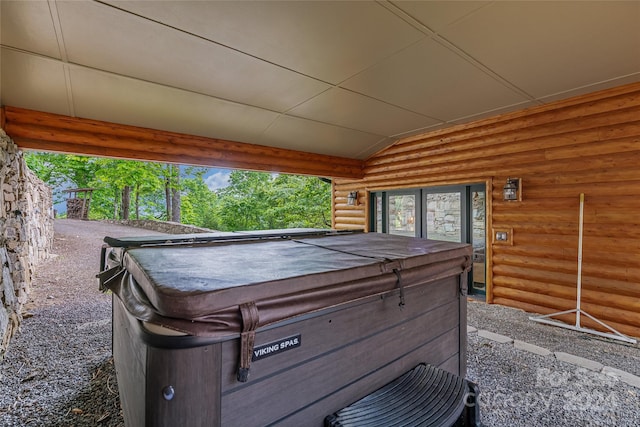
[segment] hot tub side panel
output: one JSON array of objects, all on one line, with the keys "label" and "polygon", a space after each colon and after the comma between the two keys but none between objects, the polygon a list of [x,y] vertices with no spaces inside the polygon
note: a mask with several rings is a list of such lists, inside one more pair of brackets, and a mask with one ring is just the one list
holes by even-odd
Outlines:
[{"label": "hot tub side panel", "polygon": [[[168,337],[164,338],[168,348],[160,348],[147,345],[143,340],[144,331],[141,323],[127,312],[120,300],[114,297],[113,302],[113,351],[118,383],[118,387],[126,427],[148,427],[186,425],[193,426],[220,426],[221,343],[217,343],[201,346],[182,348],[178,346],[171,348],[175,340]],[[162,342],[164,337],[156,337],[158,342]]]},{"label": "hot tub side panel", "polygon": [[220,426],[220,391],[221,347],[218,343],[213,345],[181,349],[166,349],[149,347],[147,362],[148,369],[145,392],[147,401],[145,418],[147,426]]},{"label": "hot tub side panel", "polygon": [[371,297],[337,310],[326,310],[304,320],[257,333],[256,345],[274,342],[287,337],[300,335],[301,346],[252,363],[249,383],[238,383],[235,378],[238,355],[238,342],[230,341],[222,343],[222,426],[322,426],[324,417],[376,390],[421,363],[426,362],[464,376],[465,347],[459,347],[463,340],[460,335],[467,330],[459,324],[466,299],[460,293],[460,275],[405,290],[405,307],[399,308],[399,292]]},{"label": "hot tub side panel", "polygon": [[[406,289],[404,295],[405,306],[399,307],[400,291],[365,298],[361,300],[295,318],[258,331],[256,338],[256,347],[298,336],[301,345],[251,363],[249,382],[239,383],[236,378],[239,354],[239,339],[231,339],[204,346],[188,348],[160,348],[148,346],[141,339],[141,323],[128,314],[118,299],[114,299],[114,354],[126,426],[208,426],[261,427],[269,425],[288,426],[322,426],[324,417],[376,390],[421,363],[426,362],[464,376],[465,346],[466,298],[460,291],[462,274]],[[170,385],[174,395],[169,401],[166,397]],[[166,337],[166,342],[171,344],[171,337]]]},{"label": "hot tub side panel", "polygon": [[139,321],[133,317],[129,315],[118,298],[113,295],[112,300],[112,345],[118,385],[119,394],[126,426],[144,426],[145,408],[146,404],[145,389],[147,370],[146,360],[147,356],[147,346],[139,339]]}]

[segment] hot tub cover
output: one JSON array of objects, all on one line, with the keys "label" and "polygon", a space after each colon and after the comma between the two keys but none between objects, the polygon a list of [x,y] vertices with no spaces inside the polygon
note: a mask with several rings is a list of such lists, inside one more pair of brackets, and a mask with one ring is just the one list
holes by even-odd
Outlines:
[{"label": "hot tub cover", "polygon": [[300,315],[378,294],[395,293],[399,296],[399,304],[404,304],[403,288],[422,284],[469,271],[471,250],[470,245],[372,233],[337,233],[324,230],[290,231],[279,230],[246,234],[239,238],[237,233],[225,233],[198,237],[198,242],[191,236],[168,236],[137,239],[104,239],[109,245],[105,253],[104,271],[98,275],[103,289],[111,290],[123,303],[127,310],[138,319],[196,336],[217,337],[233,335]]}]

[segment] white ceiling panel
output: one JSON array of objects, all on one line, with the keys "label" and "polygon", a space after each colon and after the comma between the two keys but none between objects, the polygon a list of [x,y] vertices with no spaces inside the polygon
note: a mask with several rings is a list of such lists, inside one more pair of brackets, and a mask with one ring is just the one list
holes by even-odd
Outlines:
[{"label": "white ceiling panel", "polygon": [[640,82],[640,72],[634,74],[611,80],[585,86],[549,96],[540,98],[541,102],[547,103],[569,98],[571,97],[588,94],[596,91],[608,89],[614,87],[633,83]]},{"label": "white ceiling panel", "polygon": [[339,88],[334,88],[310,100],[287,113],[289,114],[372,133],[388,136],[407,131],[432,126],[440,122],[431,118],[421,115]]},{"label": "white ceiling panel", "polygon": [[70,115],[71,111],[69,107],[67,87],[64,69],[64,65],[58,61],[39,56],[31,55],[7,48],[2,48],[0,61],[2,65],[0,85],[2,89],[0,93],[0,104],[64,115]]},{"label": "white ceiling panel", "polygon": [[462,49],[477,60],[513,84],[535,97],[544,97],[639,72],[640,68],[640,1],[620,2],[556,2],[497,2],[441,31],[441,35]]},{"label": "white ceiling panel", "polygon": [[130,2],[112,1],[110,3],[196,34],[257,57],[329,83],[336,84],[426,36],[377,3],[368,1],[225,1],[203,2]]},{"label": "white ceiling panel", "polygon": [[533,101],[526,101],[524,102],[493,110],[486,111],[450,121],[449,124],[461,124],[466,123],[477,120],[511,112],[522,110],[539,105],[539,102]]},{"label": "white ceiling panel", "polygon": [[4,45],[54,58],[61,59],[54,23],[49,5],[46,1],[10,1],[2,0],[0,4],[1,9],[0,30],[0,39]]},{"label": "white ceiling panel", "polygon": [[271,145],[293,150],[306,151],[308,146],[314,146],[315,153],[354,158],[363,150],[384,138],[383,136],[340,127],[289,116],[280,116],[263,135],[260,143],[264,145]]},{"label": "white ceiling panel", "polygon": [[210,137],[362,159],[403,137],[640,80],[640,1],[413,1],[395,0],[325,1],[186,1],[53,0],[27,1],[0,0],[1,24],[0,103],[6,105]]},{"label": "white ceiling panel", "polygon": [[256,141],[261,132],[277,117],[276,113],[225,101],[172,88],[163,87],[150,83],[115,75],[77,67],[72,67],[71,74],[75,110],[77,116],[87,118],[188,134],[246,142]]},{"label": "white ceiling panel", "polygon": [[413,0],[407,1],[403,1],[391,0],[394,5],[408,14],[434,32],[438,32],[447,26],[473,13],[491,3],[490,1],[432,1],[417,1]]},{"label": "white ceiling panel", "polygon": [[526,101],[522,96],[506,87],[454,53],[430,39],[418,43],[372,68],[345,82],[342,86],[356,92],[368,94],[373,97],[395,105],[401,106],[421,114],[443,121],[450,121],[474,114],[506,107]]},{"label": "white ceiling panel", "polygon": [[127,13],[123,13],[111,7],[95,3],[79,2],[65,2],[58,5],[60,19],[64,29],[64,39],[69,61],[122,75],[159,83],[221,98],[277,111],[284,111],[329,88],[327,84],[318,81],[205,40]]}]

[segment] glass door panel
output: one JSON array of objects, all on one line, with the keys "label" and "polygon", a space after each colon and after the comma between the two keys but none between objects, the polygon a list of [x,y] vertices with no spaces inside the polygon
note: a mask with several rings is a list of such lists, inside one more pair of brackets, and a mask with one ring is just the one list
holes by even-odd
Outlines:
[{"label": "glass door panel", "polygon": [[374,218],[373,227],[370,231],[374,231],[378,233],[386,233],[386,227],[384,227],[384,220],[385,216],[384,209],[384,201],[382,193],[375,193],[371,196],[373,197],[373,202],[372,206],[371,217]]},{"label": "glass door panel", "polygon": [[471,187],[471,203],[472,211],[471,220],[473,255],[473,267],[472,293],[484,294],[486,291],[485,244],[486,240],[486,223],[485,219],[486,209],[486,194],[483,186],[479,187]]},{"label": "glass door panel", "polygon": [[371,218],[370,231],[425,238],[435,240],[469,243],[473,248],[473,267],[468,279],[470,294],[484,294],[486,285],[485,249],[486,233],[486,192],[484,184],[474,184],[406,190],[384,191],[372,193],[370,217]]},{"label": "glass door panel", "polygon": [[440,193],[426,193],[426,214],[427,238],[429,239],[454,242],[462,242],[463,235],[462,200],[462,193],[459,191],[456,192]]},{"label": "glass door panel", "polygon": [[388,194],[387,198],[388,204],[388,233],[391,234],[409,236],[413,237],[416,236],[416,197],[414,194],[408,195],[398,195]]}]

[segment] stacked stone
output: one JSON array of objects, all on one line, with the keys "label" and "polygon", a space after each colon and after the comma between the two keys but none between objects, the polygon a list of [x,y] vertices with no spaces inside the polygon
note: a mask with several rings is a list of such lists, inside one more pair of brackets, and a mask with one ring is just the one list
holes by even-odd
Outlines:
[{"label": "stacked stone", "polygon": [[10,339],[16,331],[22,319],[21,308],[27,300],[34,266],[40,261],[46,258],[51,249],[53,240],[52,191],[27,168],[21,152],[0,128],[0,309],[0,358],[4,354]]}]

